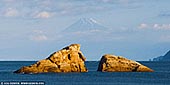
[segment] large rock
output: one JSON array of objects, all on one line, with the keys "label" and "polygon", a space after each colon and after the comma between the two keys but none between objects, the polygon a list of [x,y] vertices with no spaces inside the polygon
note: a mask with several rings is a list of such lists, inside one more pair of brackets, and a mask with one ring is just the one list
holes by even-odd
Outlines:
[{"label": "large rock", "polygon": [[130,60],[127,59],[120,56],[118,56],[106,54],[107,55],[102,56],[102,57],[99,64],[98,69],[98,71],[107,72],[153,72],[153,70],[137,62]]},{"label": "large rock", "polygon": [[73,44],[69,46],[62,49],[62,50],[55,52],[48,57],[47,59],[41,60],[32,65],[28,66],[25,66],[14,72],[15,73],[36,73],[53,72],[87,72],[87,68],[86,68],[84,63],[85,59],[85,58],[80,50],[80,45],[78,44]]}]

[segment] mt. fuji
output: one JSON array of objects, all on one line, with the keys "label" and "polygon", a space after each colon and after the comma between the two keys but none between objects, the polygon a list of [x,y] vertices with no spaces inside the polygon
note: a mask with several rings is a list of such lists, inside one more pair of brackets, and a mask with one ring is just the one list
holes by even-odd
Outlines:
[{"label": "mt. fuji", "polygon": [[103,26],[95,20],[92,18],[82,18],[70,26],[65,29],[64,31],[67,32],[94,32],[103,31],[107,30],[107,28]]}]

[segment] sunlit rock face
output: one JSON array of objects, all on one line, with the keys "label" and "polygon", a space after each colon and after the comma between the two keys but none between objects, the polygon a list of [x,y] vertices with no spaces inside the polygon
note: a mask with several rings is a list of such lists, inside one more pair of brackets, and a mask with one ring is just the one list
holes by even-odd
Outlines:
[{"label": "sunlit rock face", "polygon": [[153,70],[135,61],[124,58],[125,57],[118,56],[107,54],[103,56],[102,57],[99,64],[98,69],[98,71],[107,72],[153,72]]},{"label": "sunlit rock face", "polygon": [[56,52],[55,52],[52,54],[47,58],[39,61],[34,64],[29,66],[25,66],[14,72],[15,73],[38,73],[55,72],[86,72],[88,71],[86,67],[85,66],[84,61],[85,63],[85,58],[81,51],[80,50],[80,44],[71,44],[71,45],[64,48]]}]

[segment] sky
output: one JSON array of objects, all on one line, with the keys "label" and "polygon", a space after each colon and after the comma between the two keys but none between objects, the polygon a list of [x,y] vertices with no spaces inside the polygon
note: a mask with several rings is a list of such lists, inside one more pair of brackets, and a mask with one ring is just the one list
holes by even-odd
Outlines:
[{"label": "sky", "polygon": [[[77,43],[81,44],[81,49],[83,53],[88,61],[100,60],[101,56],[105,54],[112,54],[126,57],[127,58],[140,61],[145,61],[153,58],[159,56],[163,55],[170,50],[170,0],[0,0],[0,61],[17,61],[22,60],[26,61],[33,60],[39,60],[47,58],[50,54],[63,48],[73,43]],[[74,35],[68,35],[61,32],[71,25],[76,22],[82,18],[93,18],[103,26],[109,29],[104,32],[90,34],[86,33],[82,34],[81,33]]]}]

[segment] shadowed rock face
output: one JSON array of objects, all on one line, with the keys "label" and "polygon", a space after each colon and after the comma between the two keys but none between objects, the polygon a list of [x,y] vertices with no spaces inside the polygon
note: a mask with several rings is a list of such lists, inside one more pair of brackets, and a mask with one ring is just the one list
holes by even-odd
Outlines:
[{"label": "shadowed rock face", "polygon": [[107,55],[102,56],[102,57],[99,64],[98,69],[98,71],[107,72],[153,72],[153,70],[137,62],[130,60],[127,59],[120,56],[118,56],[106,54]]},{"label": "shadowed rock face", "polygon": [[14,72],[15,73],[36,73],[53,72],[87,72],[87,68],[86,68],[84,63],[85,59],[85,58],[80,50],[80,45],[78,44],[71,44],[71,45],[66,47],[59,51],[55,52],[48,57],[47,59],[41,60],[32,65],[28,66],[25,66]]}]

